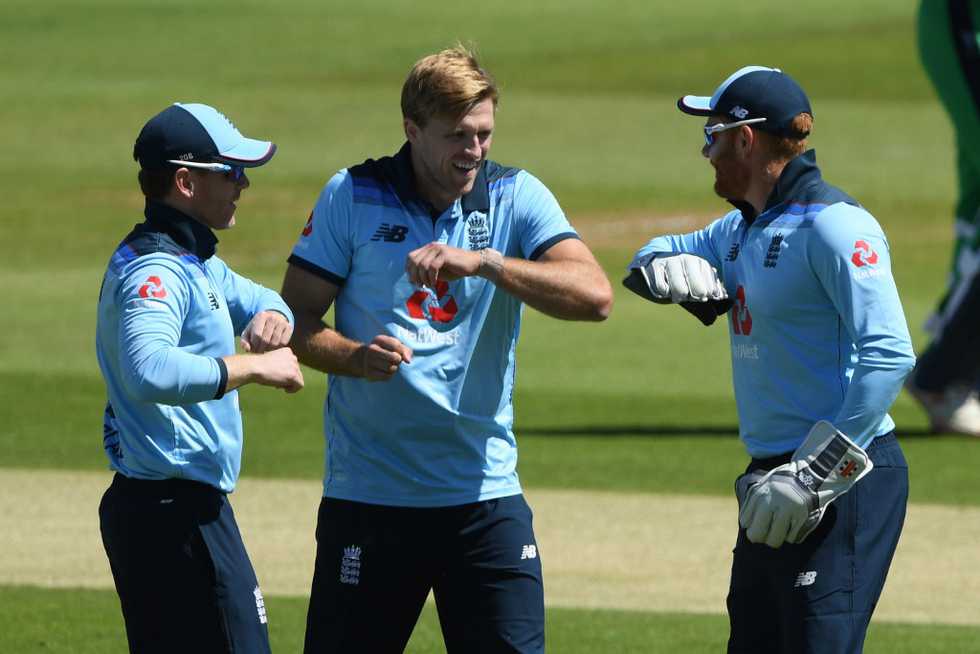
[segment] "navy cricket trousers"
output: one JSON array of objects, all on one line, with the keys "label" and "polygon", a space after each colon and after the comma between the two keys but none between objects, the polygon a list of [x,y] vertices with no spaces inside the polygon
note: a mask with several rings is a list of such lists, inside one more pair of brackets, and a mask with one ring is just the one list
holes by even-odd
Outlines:
[{"label": "navy cricket trousers", "polygon": [[[904,522],[908,493],[908,466],[893,431],[874,440],[866,449],[875,467],[846,494],[836,499],[828,508],[819,526],[801,544],[786,544],[777,549],[747,541],[744,528],[739,530],[734,556],[730,589],[727,601],[731,627],[728,654],[861,654],[869,621],[880,596]],[[771,469],[788,462],[790,454],[769,459],[753,460],[746,471]]]},{"label": "navy cricket trousers", "polygon": [[544,608],[541,564],[532,527],[532,513],[522,495],[517,495],[456,506],[428,508],[382,506],[323,497],[318,514],[316,562],[308,615],[305,654],[352,652],[387,654],[403,652],[429,592],[433,590],[448,654],[542,654],[544,650]]},{"label": "navy cricket trousers", "polygon": [[206,484],[185,480],[138,480],[116,474],[99,507],[101,532],[124,617],[130,652],[141,654],[213,654],[218,653],[269,654],[270,648],[264,602],[231,508],[224,493]]}]

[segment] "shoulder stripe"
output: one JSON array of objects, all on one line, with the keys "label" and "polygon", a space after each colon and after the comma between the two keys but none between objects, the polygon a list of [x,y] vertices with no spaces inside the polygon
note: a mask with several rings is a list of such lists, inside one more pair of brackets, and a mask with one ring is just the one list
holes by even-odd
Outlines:
[{"label": "shoulder stripe", "polygon": [[359,177],[352,176],[352,196],[353,202],[358,203],[395,208],[401,208],[401,204],[393,191],[388,185],[373,178]]}]

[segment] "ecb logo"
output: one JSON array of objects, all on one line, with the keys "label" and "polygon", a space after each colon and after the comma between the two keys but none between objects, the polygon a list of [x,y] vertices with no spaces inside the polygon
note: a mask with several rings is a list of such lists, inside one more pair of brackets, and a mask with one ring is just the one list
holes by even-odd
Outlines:
[{"label": "ecb logo", "polygon": [[488,219],[486,215],[480,212],[472,212],[467,219],[467,237],[470,249],[475,251],[487,248],[490,244],[490,236]]}]

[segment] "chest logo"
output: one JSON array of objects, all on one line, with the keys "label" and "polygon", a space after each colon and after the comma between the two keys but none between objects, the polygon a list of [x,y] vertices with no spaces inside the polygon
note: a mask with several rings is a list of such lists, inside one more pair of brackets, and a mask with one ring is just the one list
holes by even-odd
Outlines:
[{"label": "chest logo", "polygon": [[874,266],[878,261],[878,255],[865,240],[857,240],[854,245],[855,250],[851,258],[852,263],[859,268],[866,266]]},{"label": "chest logo", "polygon": [[736,260],[739,254],[740,246],[737,242],[732,244],[726,256],[725,261],[732,262]]},{"label": "chest logo", "polygon": [[735,302],[731,310],[731,321],[735,335],[739,335],[750,336],[753,323],[751,313],[747,305],[745,291],[743,286],[739,285],[736,292]]},{"label": "chest logo", "polygon": [[214,292],[210,291],[207,294],[209,302],[209,305],[212,311],[220,309],[220,304]]},{"label": "chest logo", "polygon": [[486,249],[490,244],[490,236],[488,219],[486,215],[480,212],[472,212],[467,219],[467,237],[470,250],[479,250]]},{"label": "chest logo", "polygon": [[302,236],[307,237],[311,235],[313,230],[313,215],[312,210],[305,225],[302,231]]},{"label": "chest logo", "polygon": [[403,225],[382,223],[371,238],[371,241],[398,242],[403,242],[408,232],[408,227]]},{"label": "chest logo", "polygon": [[778,233],[773,236],[767,251],[764,262],[764,266],[768,268],[772,268],[776,267],[781,250],[781,245],[784,238],[781,233]]},{"label": "chest logo", "polygon": [[406,302],[407,311],[412,318],[429,320],[444,323],[450,322],[458,312],[458,306],[452,295],[448,295],[449,283],[439,279],[436,283],[435,296],[433,296],[432,291],[426,288],[421,289],[412,294]]},{"label": "chest logo", "polygon": [[161,279],[157,276],[149,276],[144,284],[139,288],[138,293],[141,298],[151,298],[149,297],[160,299],[167,296],[167,292],[162,283]]}]

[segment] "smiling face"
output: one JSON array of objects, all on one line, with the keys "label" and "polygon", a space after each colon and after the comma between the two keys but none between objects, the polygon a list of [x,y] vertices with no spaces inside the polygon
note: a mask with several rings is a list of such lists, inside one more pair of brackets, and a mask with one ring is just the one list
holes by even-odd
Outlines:
[{"label": "smiling face", "polygon": [[491,145],[494,127],[495,107],[493,101],[488,98],[478,103],[458,120],[436,116],[429,119],[423,128],[410,118],[405,118],[404,123],[406,136],[411,144],[411,153],[417,189],[422,197],[429,201],[437,211],[443,211],[457,199],[471,191],[479,169],[486,157]]}]

